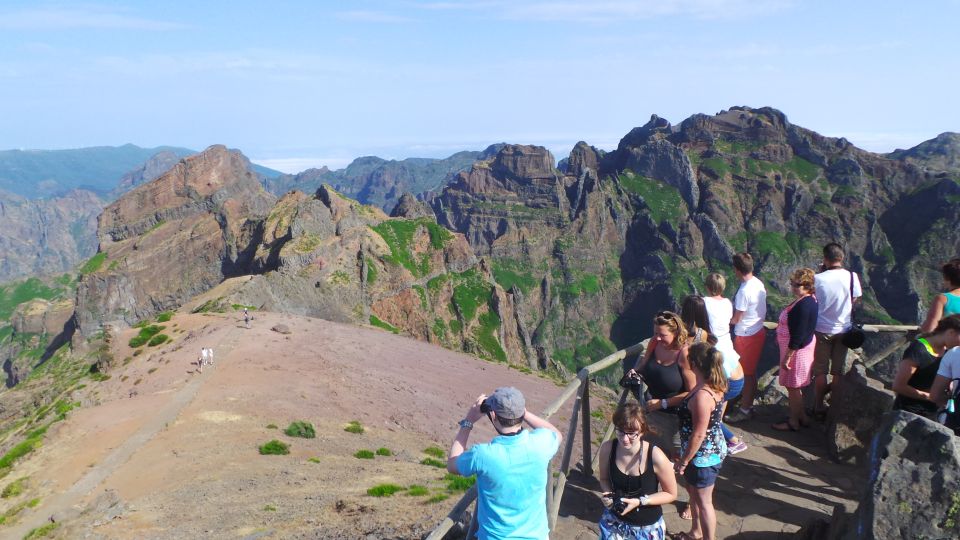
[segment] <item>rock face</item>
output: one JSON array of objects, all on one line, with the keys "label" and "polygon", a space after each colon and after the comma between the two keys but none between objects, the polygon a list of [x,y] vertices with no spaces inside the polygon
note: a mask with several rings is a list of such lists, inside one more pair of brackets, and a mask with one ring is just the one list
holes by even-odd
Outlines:
[{"label": "rock face", "polygon": [[897,150],[889,154],[891,158],[910,162],[927,169],[934,171],[960,172],[960,133],[947,132],[907,150]]},{"label": "rock face", "polygon": [[885,414],[892,410],[895,394],[884,388],[881,382],[868,378],[863,364],[856,362],[848,372],[843,376],[841,385],[832,398],[827,427],[827,449],[832,459],[847,462],[854,461],[859,465],[864,465],[867,460],[871,442],[880,429]]},{"label": "rock face", "polygon": [[488,257],[496,280],[514,296],[532,347],[544,358],[574,369],[612,349],[649,336],[650,317],[660,309],[675,308],[686,294],[702,292],[705,274],[716,270],[728,276],[728,297],[737,290],[730,262],[735,251],[750,251],[755,257],[758,275],[768,287],[768,311],[775,314],[790,300],[786,277],[796,268],[816,264],[823,244],[837,240],[847,248],[849,264],[860,274],[866,291],[862,318],[875,322],[915,322],[936,289],[938,263],[948,254],[960,252],[954,217],[960,213],[960,189],[949,175],[924,170],[905,158],[895,159],[860,150],[843,139],[828,138],[790,123],[782,112],[767,108],[736,107],[713,116],[696,115],[675,126],[659,116],[626,134],[615,151],[604,154],[580,142],[555,170],[552,157],[542,148],[507,145],[491,159],[478,162],[429,199],[440,224],[464,234],[478,256]]},{"label": "rock face", "polygon": [[164,174],[176,165],[184,156],[179,153],[168,151],[159,152],[151,157],[142,165],[132,170],[123,176],[116,187],[111,193],[111,199],[115,199],[139,185],[149,182],[159,177]]},{"label": "rock face", "polygon": [[76,190],[58,198],[29,200],[18,195],[0,190],[0,282],[9,281],[23,276],[56,274],[68,271],[96,251],[96,220],[105,203],[100,197],[90,191]]},{"label": "rock face", "polygon": [[870,481],[863,499],[852,520],[846,528],[844,539],[921,539],[950,539],[960,537],[960,440],[947,428],[924,418],[902,411],[895,411],[886,416],[870,454]]},{"label": "rock face", "polygon": [[98,235],[100,242],[98,267],[83,277],[78,287],[77,316],[78,326],[85,335],[95,331],[104,322],[119,320],[131,324],[164,309],[176,307],[185,300],[216,285],[225,277],[245,273],[252,257],[248,249],[256,230],[257,220],[267,216],[274,198],[263,190],[244,156],[221,146],[212,146],[202,153],[184,160],[158,179],[138,187],[107,207],[99,218]]}]

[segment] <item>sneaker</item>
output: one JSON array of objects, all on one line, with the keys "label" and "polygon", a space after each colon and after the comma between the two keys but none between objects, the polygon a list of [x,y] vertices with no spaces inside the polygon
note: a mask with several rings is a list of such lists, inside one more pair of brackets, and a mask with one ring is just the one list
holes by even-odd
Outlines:
[{"label": "sneaker", "polygon": [[728,455],[734,455],[744,451],[748,449],[748,445],[742,440],[737,443],[728,446]]},{"label": "sneaker", "polygon": [[746,411],[738,408],[732,413],[726,416],[727,417],[723,420],[728,423],[737,423],[752,418],[754,413],[752,409]]}]

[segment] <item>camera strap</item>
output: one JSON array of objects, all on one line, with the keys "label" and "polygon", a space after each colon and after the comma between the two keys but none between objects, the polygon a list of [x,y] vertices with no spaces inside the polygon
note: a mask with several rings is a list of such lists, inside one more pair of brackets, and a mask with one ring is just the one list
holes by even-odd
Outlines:
[{"label": "camera strap", "polygon": [[520,430],[510,433],[502,433],[497,425],[488,411],[486,414],[492,425],[499,435],[504,436],[515,436],[519,434],[523,431],[523,427],[521,426]]}]

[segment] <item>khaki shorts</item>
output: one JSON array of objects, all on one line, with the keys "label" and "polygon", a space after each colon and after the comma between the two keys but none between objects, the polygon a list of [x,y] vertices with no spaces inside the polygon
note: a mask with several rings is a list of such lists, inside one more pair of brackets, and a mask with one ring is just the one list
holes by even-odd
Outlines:
[{"label": "khaki shorts", "polygon": [[819,332],[815,332],[816,342],[814,353],[814,361],[811,373],[812,376],[818,376],[830,374],[836,376],[840,376],[846,371],[845,366],[848,349],[842,342],[843,333],[835,334],[827,334]]}]

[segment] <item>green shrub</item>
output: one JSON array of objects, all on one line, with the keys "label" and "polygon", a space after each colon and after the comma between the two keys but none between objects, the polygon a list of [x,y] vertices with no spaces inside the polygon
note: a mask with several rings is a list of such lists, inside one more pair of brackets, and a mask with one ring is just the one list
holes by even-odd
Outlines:
[{"label": "green shrub", "polygon": [[398,485],[386,483],[388,484],[380,484],[367,490],[367,494],[374,497],[380,497],[391,496],[399,491],[403,491],[406,489]]},{"label": "green shrub", "polygon": [[101,252],[94,255],[83,264],[79,270],[80,273],[84,275],[93,273],[99,270],[105,261],[107,256],[106,252]]},{"label": "green shrub", "polygon": [[101,373],[97,372],[89,373],[90,378],[97,382],[102,382],[110,379],[111,375]]},{"label": "green shrub", "polygon": [[376,450],[376,455],[383,456],[392,456],[392,452],[388,449],[384,447],[380,448]]},{"label": "green shrub", "polygon": [[371,314],[369,318],[370,325],[384,329],[391,332],[395,334],[399,334],[400,330],[386,322]]},{"label": "green shrub", "polygon": [[420,464],[434,467],[439,468],[446,468],[447,463],[433,458],[424,458],[420,463]]},{"label": "green shrub", "polygon": [[429,490],[425,486],[419,485],[412,485],[408,487],[406,495],[411,496],[423,496],[428,494]]},{"label": "green shrub", "polygon": [[266,426],[267,429],[278,429],[278,427],[276,424],[272,424],[272,423]]},{"label": "green shrub", "polygon": [[374,459],[374,452],[367,450],[358,450],[354,455],[355,458],[362,459]]},{"label": "green shrub", "polygon": [[159,313],[156,319],[158,323],[162,323],[167,322],[171,320],[173,316],[173,311],[167,311]]},{"label": "green shrub", "polygon": [[316,436],[315,430],[311,423],[304,421],[294,421],[284,431],[285,434],[292,437],[307,438],[315,438]]},{"label": "green shrub", "polygon": [[157,334],[148,341],[148,346],[153,347],[164,343],[168,341],[170,337],[165,334]]},{"label": "green shrub", "polygon": [[274,439],[264,444],[259,447],[259,453],[262,455],[285,455],[290,453],[289,449],[289,445],[278,440]]},{"label": "green shrub", "polygon": [[366,259],[367,275],[366,281],[368,285],[372,285],[376,282],[378,275],[378,271],[376,266],[371,258],[367,257]]},{"label": "green shrub", "polygon": [[23,477],[16,480],[7,485],[0,493],[0,497],[4,498],[8,498],[13,497],[20,495],[24,491],[25,485],[27,478]]},{"label": "green shrub", "polygon": [[446,454],[444,450],[436,446],[431,446],[423,450],[423,453],[427,454],[430,456],[441,459],[446,457]]},{"label": "green shrub", "polygon": [[32,540],[46,537],[55,530],[59,527],[60,523],[49,523],[42,526],[31,530],[27,535],[23,537],[23,540]]},{"label": "green shrub", "polygon": [[263,511],[276,512],[277,510],[276,506],[270,505],[269,504],[264,506]]},{"label": "green shrub", "polygon": [[138,348],[149,342],[149,341],[167,327],[164,326],[156,325],[148,325],[148,326],[141,328],[137,336],[131,339],[127,344],[132,348]]},{"label": "green shrub", "polygon": [[351,433],[358,434],[364,433],[364,429],[358,420],[354,420],[349,423],[343,430]]},{"label": "green shrub", "polygon": [[449,495],[445,494],[438,494],[433,496],[426,500],[424,504],[433,504],[441,502],[449,498]]},{"label": "green shrub", "polygon": [[308,458],[308,460],[309,462],[317,464],[321,463],[320,459],[316,457],[312,457]]},{"label": "green shrub", "polygon": [[447,490],[452,492],[455,491],[465,491],[474,485],[476,478],[475,476],[470,476],[466,477],[457,475],[450,474],[448,473],[444,478],[447,483]]}]

